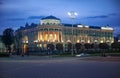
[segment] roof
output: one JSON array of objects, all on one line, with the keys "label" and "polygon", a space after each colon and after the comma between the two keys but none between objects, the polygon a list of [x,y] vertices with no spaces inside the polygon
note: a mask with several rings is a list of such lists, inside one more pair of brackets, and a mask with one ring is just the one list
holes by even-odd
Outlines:
[{"label": "roof", "polygon": [[101,27],[95,26],[89,26],[89,28],[94,29],[101,29]]},{"label": "roof", "polygon": [[[89,26],[89,28],[94,29],[101,29],[101,27],[97,26]],[[62,24],[66,27],[72,27],[72,24]],[[73,27],[78,27],[78,24],[74,24]]]},{"label": "roof", "polygon": [[59,20],[61,19],[54,17],[56,16],[49,15],[51,16],[48,16],[44,18],[40,19],[42,20],[47,19],[54,19]]},{"label": "roof", "polygon": [[[72,27],[72,24],[62,24],[66,27]],[[74,23],[73,27],[77,27],[76,23],[75,25]]]},{"label": "roof", "polygon": [[28,26],[24,26],[26,27],[20,26],[21,27],[17,30],[22,30],[34,28],[38,26],[38,24],[34,24],[34,23]]}]

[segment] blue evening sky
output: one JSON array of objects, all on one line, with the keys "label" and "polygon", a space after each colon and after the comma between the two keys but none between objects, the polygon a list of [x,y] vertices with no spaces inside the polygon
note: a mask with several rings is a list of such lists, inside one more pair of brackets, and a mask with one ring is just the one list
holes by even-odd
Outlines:
[{"label": "blue evening sky", "polygon": [[16,30],[17,29],[21,26],[24,26],[27,21],[30,25],[32,22],[38,24],[40,23],[40,19],[43,17],[51,15],[55,16],[61,19],[62,23],[71,23],[71,21],[68,15],[67,14],[68,11],[75,11],[79,14],[78,15],[75,20],[74,23],[79,23],[87,25],[100,26],[104,26],[108,25],[112,27],[114,27],[115,31],[115,35],[118,34],[120,34],[120,0],[0,0],[0,34],[2,34],[3,30],[10,27]]}]

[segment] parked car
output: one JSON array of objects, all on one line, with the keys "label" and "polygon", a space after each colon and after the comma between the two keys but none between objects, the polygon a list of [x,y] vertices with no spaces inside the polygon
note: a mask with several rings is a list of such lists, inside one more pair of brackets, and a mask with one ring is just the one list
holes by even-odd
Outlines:
[{"label": "parked car", "polygon": [[85,53],[81,53],[75,56],[80,57],[86,57],[90,55],[86,53]]}]

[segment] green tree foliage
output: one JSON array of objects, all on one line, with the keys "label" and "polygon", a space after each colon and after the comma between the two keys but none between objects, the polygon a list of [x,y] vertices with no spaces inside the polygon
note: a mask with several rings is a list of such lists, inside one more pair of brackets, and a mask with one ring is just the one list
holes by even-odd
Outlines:
[{"label": "green tree foliage", "polygon": [[3,32],[2,41],[5,45],[9,52],[10,54],[11,52],[11,46],[14,42],[14,34],[12,33],[14,33],[13,29],[9,28],[5,29]]},{"label": "green tree foliage", "polygon": [[47,49],[53,51],[55,47],[52,43],[51,44],[47,44]]},{"label": "green tree foliage", "polygon": [[26,22],[25,27],[28,27],[30,25],[27,23]]},{"label": "green tree foliage", "polygon": [[112,43],[111,46],[112,49],[117,49],[117,43],[115,42],[116,43]]},{"label": "green tree foliage", "polygon": [[85,43],[84,45],[86,49],[90,49],[91,48],[91,44],[89,43]]},{"label": "green tree foliage", "polygon": [[75,46],[77,53],[78,53],[81,48],[82,44],[78,43],[76,43]]},{"label": "green tree foliage", "polygon": [[120,42],[118,42],[119,46],[118,47],[120,52]]},{"label": "green tree foliage", "polygon": [[111,48],[116,50],[119,49],[120,51],[120,42],[116,42],[111,44]]},{"label": "green tree foliage", "polygon": [[63,51],[63,44],[61,43],[57,43],[56,45],[56,49],[60,52]]},{"label": "green tree foliage", "polygon": [[67,46],[68,52],[70,52],[72,48],[72,43],[68,42]]},{"label": "green tree foliage", "polygon": [[20,40],[22,39],[22,32],[19,30],[18,29],[15,33],[15,46],[16,50],[15,50],[17,53],[18,54],[23,51],[20,50],[22,50],[21,48],[21,44]]},{"label": "green tree foliage", "polygon": [[105,56],[105,52],[107,48],[108,50],[109,46],[107,43],[100,43],[99,46],[99,48],[103,50],[102,52],[102,56]]},{"label": "green tree foliage", "polygon": [[100,49],[108,49],[109,47],[107,43],[100,43],[99,46]]}]

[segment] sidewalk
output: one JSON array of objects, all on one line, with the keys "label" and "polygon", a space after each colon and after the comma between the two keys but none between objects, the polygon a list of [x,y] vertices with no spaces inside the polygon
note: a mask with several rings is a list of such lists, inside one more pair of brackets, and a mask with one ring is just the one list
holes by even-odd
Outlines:
[{"label": "sidewalk", "polygon": [[18,55],[20,56],[14,55],[9,56],[11,57],[0,57],[0,60],[31,60],[44,59],[49,59],[53,57],[50,56],[36,56],[28,55],[30,56],[24,55],[25,56]]},{"label": "sidewalk", "polygon": [[95,61],[107,61],[116,62],[120,62],[120,57],[113,57],[111,56],[103,57],[97,56],[99,57],[93,57],[83,58],[82,60]]},{"label": "sidewalk", "polygon": [[33,55],[27,56],[25,55],[24,57],[15,55],[11,55],[10,57],[0,57],[0,62],[3,61],[1,62],[6,61],[12,61],[17,60],[18,61],[23,60],[21,61],[28,60],[28,61],[35,60],[56,60],[60,59],[58,60],[67,59],[77,59],[81,60],[85,61],[83,60],[88,61],[109,61],[116,62],[120,62],[120,57],[115,57],[109,56],[105,57],[97,56],[83,57],[66,57],[68,56],[64,57],[59,57],[61,56],[57,57],[57,55],[41,56],[31,56]]}]

